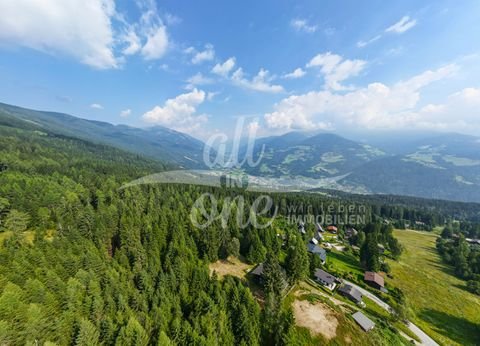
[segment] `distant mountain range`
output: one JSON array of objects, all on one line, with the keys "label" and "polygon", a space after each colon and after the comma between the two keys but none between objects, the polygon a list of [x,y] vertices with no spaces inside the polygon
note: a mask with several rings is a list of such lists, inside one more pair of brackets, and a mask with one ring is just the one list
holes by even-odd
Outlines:
[{"label": "distant mountain range", "polygon": [[259,165],[252,168],[247,168],[248,172],[254,175],[277,177],[285,177],[334,178],[326,188],[358,193],[371,193],[390,194],[464,201],[480,201],[480,138],[476,137],[456,134],[445,134],[413,141],[406,141],[403,154],[390,153],[368,145],[355,142],[333,134],[320,134],[309,136],[299,133],[289,133],[285,135],[260,139],[255,147],[253,155],[256,160],[260,157],[261,149],[264,144],[264,152]]},{"label": "distant mountain range", "polygon": [[114,125],[104,122],[83,119],[66,114],[31,110],[0,103],[0,124],[7,125],[13,123],[23,122],[22,126],[35,126],[47,132],[83,139],[98,143],[106,144],[155,159],[170,163],[182,168],[204,168],[203,161],[203,151],[204,143],[190,136],[164,127],[158,126],[143,129],[122,125]]},{"label": "distant mountain range", "polygon": [[[398,145],[398,137],[394,146],[396,150],[389,150],[389,142],[383,144],[381,150],[374,146],[329,133],[312,133],[292,132],[284,135],[258,139],[255,143],[252,159],[261,161],[256,167],[242,167],[249,174],[262,177],[303,179],[302,177],[326,180],[324,188],[364,194],[390,194],[463,201],[480,202],[480,138],[456,134],[445,134],[422,138],[406,139],[404,145]],[[43,131],[110,145],[141,155],[165,162],[176,168],[195,169],[206,169],[203,160],[204,143],[188,135],[159,126],[143,129],[122,125],[114,125],[103,122],[87,120],[65,114],[30,110],[0,103],[0,125],[31,128]],[[246,153],[246,147],[241,147],[240,158]],[[265,150],[260,158],[262,146]]]}]

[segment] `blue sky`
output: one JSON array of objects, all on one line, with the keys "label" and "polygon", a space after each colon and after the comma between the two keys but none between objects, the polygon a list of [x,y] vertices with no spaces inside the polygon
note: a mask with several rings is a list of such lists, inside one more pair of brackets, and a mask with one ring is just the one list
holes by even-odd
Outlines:
[{"label": "blue sky", "polygon": [[480,127],[480,24],[478,20],[480,2],[474,1],[295,1],[182,1],[45,0],[41,2],[30,0],[5,0],[0,6],[0,101],[32,108],[64,112],[87,118],[141,127],[159,124],[182,131],[203,139],[216,132],[232,133],[237,117],[247,116],[246,124],[261,135],[279,134],[293,130],[327,130],[341,133],[355,130],[376,131],[408,130],[449,131],[477,134]]}]

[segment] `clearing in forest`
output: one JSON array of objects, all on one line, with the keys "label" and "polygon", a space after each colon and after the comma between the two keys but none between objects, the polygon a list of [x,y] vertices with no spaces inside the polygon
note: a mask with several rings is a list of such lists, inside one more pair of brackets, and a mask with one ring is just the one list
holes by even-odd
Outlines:
[{"label": "clearing in forest", "polygon": [[253,266],[243,262],[239,259],[235,257],[231,256],[226,259],[222,260],[218,260],[218,261],[210,264],[209,267],[211,275],[215,271],[219,277],[224,277],[222,276],[229,275],[234,276],[240,278],[244,278],[246,274],[250,271]]}]

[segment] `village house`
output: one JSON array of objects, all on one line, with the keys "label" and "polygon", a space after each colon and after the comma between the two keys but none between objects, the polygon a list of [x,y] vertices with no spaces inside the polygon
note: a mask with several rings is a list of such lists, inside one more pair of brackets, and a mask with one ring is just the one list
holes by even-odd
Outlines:
[{"label": "village house", "polygon": [[338,232],[338,228],[335,226],[331,225],[327,227],[327,231],[332,232],[330,233],[336,234]]},{"label": "village house", "polygon": [[318,223],[316,223],[317,230],[319,233],[323,233],[325,232],[321,225]]},{"label": "village house", "polygon": [[366,332],[370,331],[371,330],[375,327],[375,323],[362,313],[363,312],[358,311],[352,315],[352,317],[362,329]]},{"label": "village house", "polygon": [[298,225],[298,229],[300,233],[305,234],[306,234],[305,225],[303,221],[300,221]]},{"label": "village house", "polygon": [[[253,277],[253,278],[257,283],[258,284],[263,286],[264,282],[264,263],[259,263],[254,269],[249,272]],[[288,283],[286,279],[285,269],[281,268],[281,276],[279,277],[281,288],[282,286],[282,291],[285,291],[288,287]]]},{"label": "village house", "polygon": [[365,272],[364,277],[364,281],[371,286],[380,290],[384,288],[384,279],[380,274],[373,272]]},{"label": "village house", "polygon": [[257,281],[257,282],[261,283],[263,282],[263,278],[264,264],[262,263],[260,263],[250,272]]},{"label": "village house", "polygon": [[323,235],[319,232],[317,232],[317,235],[316,233],[315,238],[319,241],[323,241],[324,239]]},{"label": "village house", "polygon": [[359,290],[352,286],[347,284],[347,285],[342,286],[338,291],[338,293],[353,301],[354,302],[359,305],[363,305],[363,296]]},{"label": "village house", "polygon": [[470,244],[475,245],[480,245],[480,239],[477,239],[465,238],[465,241]]},{"label": "village house", "polygon": [[310,243],[317,245],[318,244],[318,240],[314,237],[310,240]]},{"label": "village house", "polygon": [[349,239],[357,235],[358,235],[358,231],[354,228],[348,228],[345,232],[345,238],[348,239]]},{"label": "village house", "polygon": [[327,288],[332,291],[335,289],[338,279],[332,275],[325,271],[321,269],[316,269],[315,274],[314,272],[315,280]]},{"label": "village house", "polygon": [[310,243],[307,246],[307,251],[313,254],[318,256],[320,259],[322,264],[324,264],[326,262],[327,256],[326,250],[322,248],[317,245]]}]

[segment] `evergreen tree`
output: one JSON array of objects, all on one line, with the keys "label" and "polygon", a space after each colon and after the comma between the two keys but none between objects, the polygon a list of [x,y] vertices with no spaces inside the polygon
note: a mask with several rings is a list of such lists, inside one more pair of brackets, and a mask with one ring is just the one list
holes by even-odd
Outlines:
[{"label": "evergreen tree", "polygon": [[303,241],[300,237],[295,236],[290,239],[285,262],[286,273],[290,283],[293,284],[304,278],[308,275],[309,269],[309,260],[307,251],[305,245]]}]

